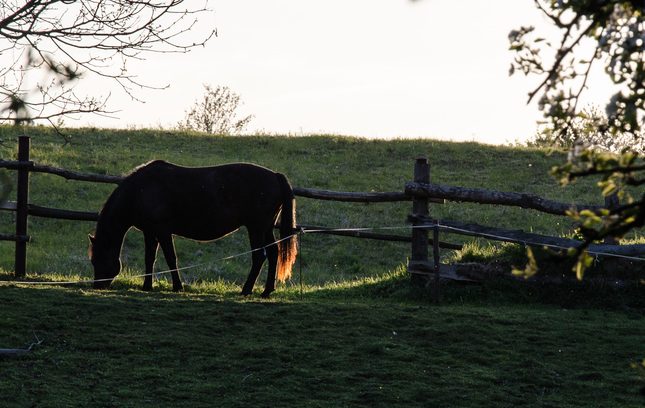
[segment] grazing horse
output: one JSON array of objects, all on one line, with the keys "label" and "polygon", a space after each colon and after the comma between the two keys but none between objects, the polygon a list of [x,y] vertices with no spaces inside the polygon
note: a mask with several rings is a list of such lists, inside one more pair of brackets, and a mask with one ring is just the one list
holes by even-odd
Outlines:
[{"label": "grazing horse", "polygon": [[[159,245],[171,270],[174,291],[181,291],[183,287],[177,269],[177,261],[173,239],[174,235],[201,241],[215,240],[236,231],[241,226],[246,227],[252,250],[252,267],[242,291],[242,295],[250,295],[267,257],[269,262],[268,276],[262,297],[268,297],[276,288],[276,278],[283,282],[290,277],[297,250],[295,210],[295,200],[293,190],[286,176],[254,164],[236,163],[207,167],[184,167],[158,160],[139,167],[123,180],[109,197],[100,212],[94,236],[90,236],[90,259],[94,268],[95,288],[99,289],[108,287],[121,270],[120,254],[126,233],[133,226],[143,232],[145,244],[145,277],[143,290],[152,290],[152,275]],[[280,217],[280,241],[276,242],[272,228]]]}]

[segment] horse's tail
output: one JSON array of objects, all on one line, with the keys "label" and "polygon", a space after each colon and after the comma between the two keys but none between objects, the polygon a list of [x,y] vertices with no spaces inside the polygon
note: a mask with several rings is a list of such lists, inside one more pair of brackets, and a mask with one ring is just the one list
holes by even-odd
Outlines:
[{"label": "horse's tail", "polygon": [[296,216],[296,202],[292,187],[287,178],[284,174],[277,173],[280,180],[282,199],[282,206],[279,237],[280,239],[278,246],[279,253],[277,279],[282,282],[291,277],[293,265],[295,261],[297,253]]}]

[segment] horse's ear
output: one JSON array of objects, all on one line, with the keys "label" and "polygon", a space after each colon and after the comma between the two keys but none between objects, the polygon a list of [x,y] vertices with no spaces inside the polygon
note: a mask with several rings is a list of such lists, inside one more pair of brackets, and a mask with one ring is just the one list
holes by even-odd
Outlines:
[{"label": "horse's ear", "polygon": [[90,234],[88,234],[88,237],[91,244],[94,245],[95,241],[95,237]]}]

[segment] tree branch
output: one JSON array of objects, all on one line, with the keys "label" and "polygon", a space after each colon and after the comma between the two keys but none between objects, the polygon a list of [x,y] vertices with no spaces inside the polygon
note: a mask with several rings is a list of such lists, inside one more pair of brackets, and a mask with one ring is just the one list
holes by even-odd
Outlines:
[{"label": "tree branch", "polygon": [[549,81],[557,77],[557,73],[564,59],[580,42],[596,24],[596,22],[592,20],[588,27],[583,31],[580,34],[570,46],[563,48],[573,26],[582,16],[577,15],[572,22],[566,29],[560,48],[556,55],[556,58],[551,68],[548,72],[547,76],[538,87],[529,93],[529,98],[527,103],[530,103],[534,97],[543,87],[547,85]]},{"label": "tree branch", "polygon": [[31,343],[27,349],[18,349],[0,348],[0,355],[14,356],[15,355],[25,354],[31,351],[32,348],[37,345],[40,345],[44,339],[43,340],[39,339],[36,335],[36,338],[37,342]]},{"label": "tree branch", "polygon": [[[143,59],[140,54],[146,52],[173,53],[184,53],[195,47],[203,45],[215,35],[216,29],[211,30],[197,41],[190,38],[197,24],[198,16],[208,11],[205,0],[203,7],[192,8],[184,7],[188,0],[82,0],[72,1],[50,0],[29,0],[13,12],[10,6],[3,7],[5,15],[0,16],[0,40],[10,44],[3,49],[19,50],[19,59],[26,58],[22,63],[15,61],[10,68],[4,68],[0,88],[5,91],[0,97],[0,111],[8,113],[0,115],[0,120],[47,120],[55,116],[65,116],[71,113],[104,113],[105,103],[92,98],[78,98],[73,90],[76,84],[70,82],[86,72],[116,81],[124,92],[136,100],[132,87],[155,89],[163,89],[168,86],[157,87],[142,83],[133,75],[127,73],[126,64],[129,59]],[[37,88],[22,81],[26,72],[43,70],[45,83],[51,77],[50,85]],[[42,101],[33,103],[32,98],[39,93]],[[13,107],[28,109],[19,115]],[[5,74],[13,72],[21,73],[15,78]],[[113,64],[116,59],[122,59],[122,66]],[[17,98],[22,102],[18,106],[11,103]]]}]

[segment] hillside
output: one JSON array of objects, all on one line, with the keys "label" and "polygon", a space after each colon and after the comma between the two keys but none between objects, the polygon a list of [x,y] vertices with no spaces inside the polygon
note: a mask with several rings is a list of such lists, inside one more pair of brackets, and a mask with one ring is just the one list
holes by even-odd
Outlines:
[{"label": "hillside", "polygon": [[[23,130],[32,137],[31,158],[34,162],[86,173],[125,175],[135,167],[154,159],[162,159],[188,166],[212,165],[230,162],[253,162],[286,174],[294,186],[345,192],[379,192],[402,191],[406,181],[411,181],[416,157],[428,157],[432,167],[431,182],[439,184],[529,193],[562,202],[599,203],[599,197],[592,181],[559,187],[547,171],[562,162],[565,155],[532,148],[493,146],[475,143],[454,143],[427,139],[407,140],[372,140],[331,135],[289,136],[220,136],[160,130],[107,130],[90,128],[65,130],[71,143],[67,143],[49,128],[31,127]],[[411,253],[408,244],[314,234],[301,236],[300,270],[307,286],[320,287],[394,273],[404,268]],[[92,274],[87,255],[87,235],[95,230],[93,223],[31,217],[29,227],[32,240],[28,247],[28,273],[69,278],[89,278]],[[298,198],[298,223],[341,228],[374,228],[375,232],[410,235],[406,217],[411,211],[411,203],[344,203]],[[238,232],[215,243],[199,243],[181,239],[176,240],[180,266],[199,265],[182,274],[188,283],[220,281],[237,284],[243,283],[251,263],[247,256],[222,259],[248,250],[245,232]],[[571,235],[574,224],[568,219],[515,208],[448,202],[443,205],[431,205],[431,214],[441,218],[560,236]],[[76,182],[45,174],[32,174],[30,188],[31,202],[40,206],[98,212],[115,185]],[[505,245],[454,235],[443,235],[441,240],[467,244],[464,252],[443,251],[443,262],[458,262],[465,253],[470,261],[474,252],[484,252],[487,259],[502,257]],[[138,275],[144,267],[141,233],[132,230],[127,237],[122,256],[126,274]],[[22,131],[12,127],[1,127],[0,159],[16,160],[16,138]],[[0,270],[13,270],[13,243],[0,241]],[[4,212],[0,216],[3,232],[12,233],[12,214]],[[165,262],[158,262],[157,269],[165,269]],[[523,257],[522,248],[513,255]],[[296,278],[290,285],[299,285]]]}]

